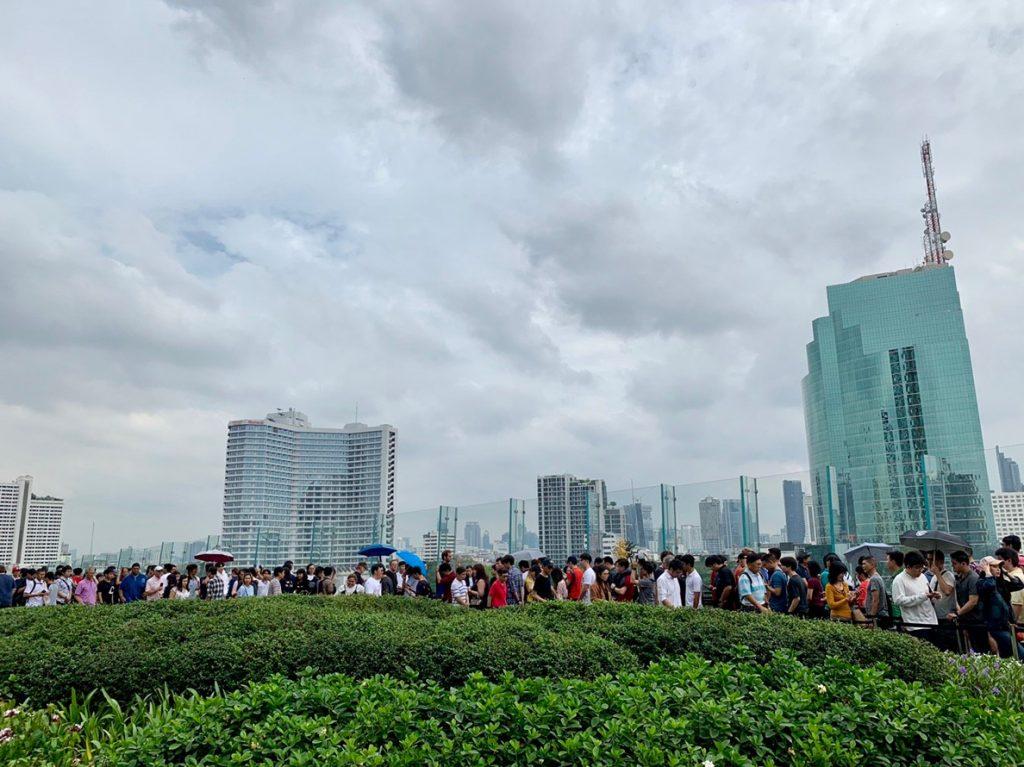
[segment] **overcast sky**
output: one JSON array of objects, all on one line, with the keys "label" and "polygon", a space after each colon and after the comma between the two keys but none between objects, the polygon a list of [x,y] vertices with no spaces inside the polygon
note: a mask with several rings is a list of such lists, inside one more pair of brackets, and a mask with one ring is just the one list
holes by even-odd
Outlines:
[{"label": "overcast sky", "polygon": [[1024,443],[1023,354],[1024,3],[482,3],[132,2],[2,4],[0,25],[0,478],[34,474],[38,490],[66,497],[65,538],[83,549],[95,520],[97,548],[197,537],[220,530],[226,422],[295,405],[317,425],[340,426],[352,419],[397,425],[399,510],[533,495],[537,473],[566,472],[606,478],[609,488],[797,471],[807,465],[800,387],[811,320],[826,312],[824,285],[919,262],[923,185],[917,152],[924,133],[932,138],[943,225],[949,230],[973,356],[986,445]]}]

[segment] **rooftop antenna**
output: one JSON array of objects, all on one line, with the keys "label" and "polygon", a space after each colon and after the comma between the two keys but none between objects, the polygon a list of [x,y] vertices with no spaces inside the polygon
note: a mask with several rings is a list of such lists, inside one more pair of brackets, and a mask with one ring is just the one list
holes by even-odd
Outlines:
[{"label": "rooftop antenna", "polygon": [[933,164],[929,139],[926,136],[921,145],[921,157],[923,174],[926,181],[927,199],[925,207],[921,208],[921,213],[925,223],[923,238],[923,243],[925,254],[924,264],[931,264],[944,265],[953,258],[953,251],[945,249],[945,244],[950,240],[950,234],[941,228],[936,196]]}]

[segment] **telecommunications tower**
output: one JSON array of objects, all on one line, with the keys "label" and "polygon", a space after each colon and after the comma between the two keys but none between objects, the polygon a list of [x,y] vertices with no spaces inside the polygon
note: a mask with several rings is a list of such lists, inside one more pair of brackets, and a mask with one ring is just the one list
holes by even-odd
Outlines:
[{"label": "telecommunications tower", "polygon": [[930,144],[926,137],[921,146],[921,157],[923,174],[926,181],[927,199],[925,207],[921,208],[921,213],[925,223],[923,242],[925,254],[925,263],[943,265],[953,258],[953,251],[945,249],[945,244],[950,240],[950,234],[941,229],[936,197],[934,174]]}]

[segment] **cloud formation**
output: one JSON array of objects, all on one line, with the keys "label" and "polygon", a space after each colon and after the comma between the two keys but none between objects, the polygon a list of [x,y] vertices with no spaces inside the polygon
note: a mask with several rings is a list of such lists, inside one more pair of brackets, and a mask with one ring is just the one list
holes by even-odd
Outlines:
[{"label": "cloud formation", "polygon": [[[824,285],[918,262],[922,187],[916,152],[923,133],[933,138],[943,221],[952,232],[987,442],[1024,442],[1019,388],[1024,362],[1013,350],[1024,318],[1019,188],[1024,112],[1024,8],[937,3],[925,10],[882,3],[787,5],[377,3],[152,1],[131,7],[5,5],[0,23],[0,478],[31,472],[42,490],[68,496],[67,539],[83,548],[94,520],[99,547],[196,537],[219,529],[226,421],[294,404],[325,426],[360,418],[399,427],[399,510],[531,495],[537,473],[568,471],[605,478],[613,488],[796,471],[807,462],[799,390],[811,320],[825,311]],[[732,493],[731,481],[693,488],[693,496]]]}]

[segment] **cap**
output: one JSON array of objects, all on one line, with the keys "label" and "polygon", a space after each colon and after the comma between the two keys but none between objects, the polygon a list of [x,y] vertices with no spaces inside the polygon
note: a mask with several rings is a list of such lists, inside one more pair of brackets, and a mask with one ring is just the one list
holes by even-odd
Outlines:
[{"label": "cap", "polygon": [[154,567],[154,571],[163,571],[164,568],[160,565],[158,565]]}]

